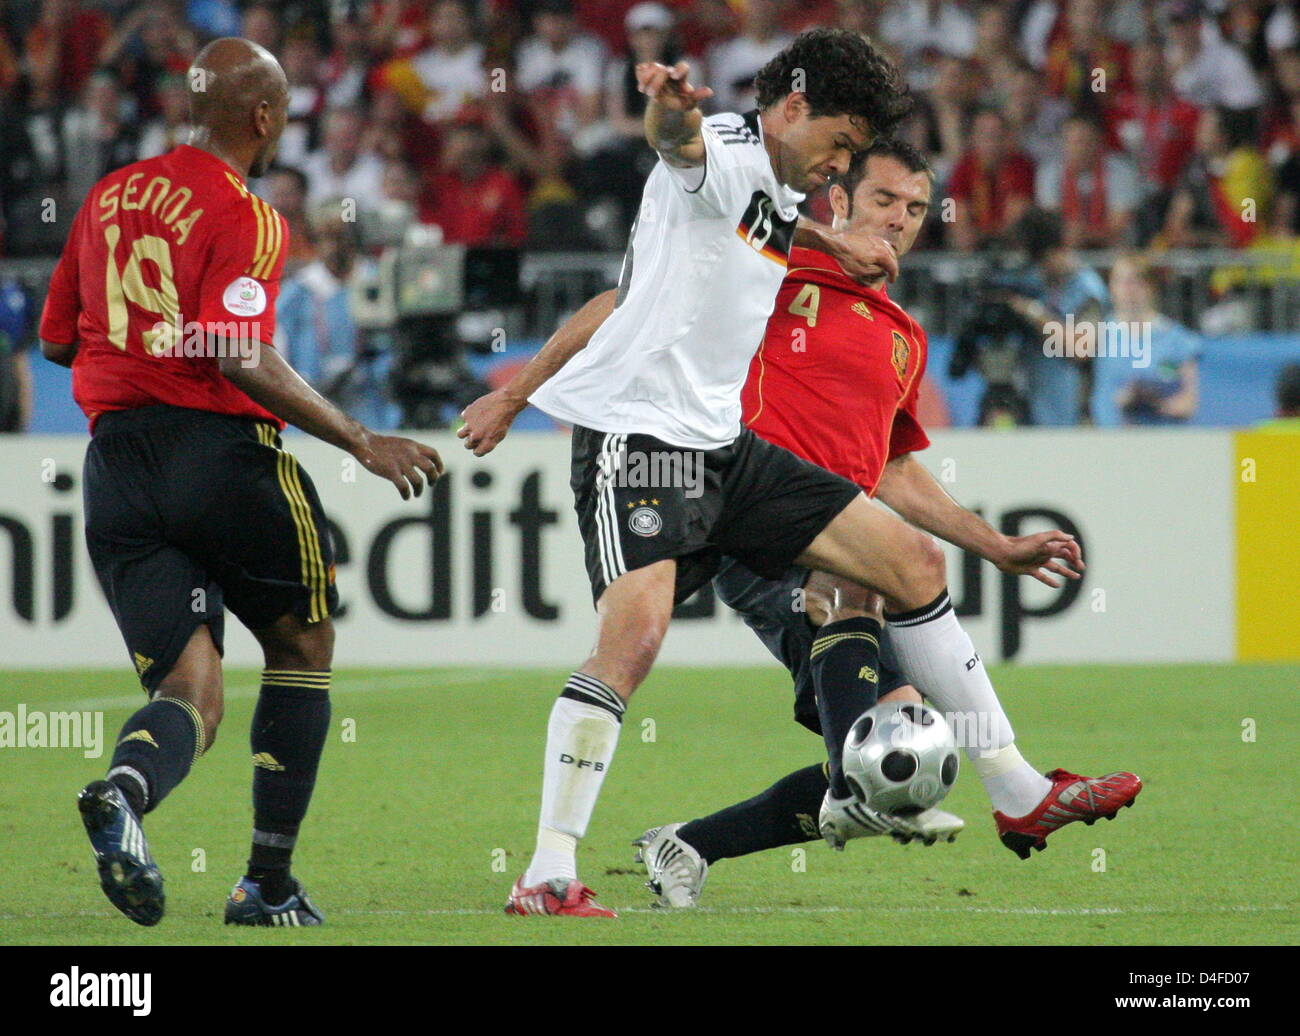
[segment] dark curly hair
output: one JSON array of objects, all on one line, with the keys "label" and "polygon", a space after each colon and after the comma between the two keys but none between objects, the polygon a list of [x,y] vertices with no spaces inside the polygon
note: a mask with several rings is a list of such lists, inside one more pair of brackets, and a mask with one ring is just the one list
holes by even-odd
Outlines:
[{"label": "dark curly hair", "polygon": [[865,36],[843,29],[820,27],[803,32],[758,72],[755,81],[758,105],[765,110],[791,93],[801,84],[813,117],[848,115],[865,119],[873,133],[887,136],[911,110],[912,102],[907,85],[898,70]]}]

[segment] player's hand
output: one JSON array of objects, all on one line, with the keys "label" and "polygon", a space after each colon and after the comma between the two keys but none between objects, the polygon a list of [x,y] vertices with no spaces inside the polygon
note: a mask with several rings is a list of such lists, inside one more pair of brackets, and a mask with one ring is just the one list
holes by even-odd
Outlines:
[{"label": "player's hand", "polygon": [[889,282],[896,280],[899,272],[899,262],[896,248],[886,239],[865,229],[851,229],[832,233],[829,238],[835,244],[834,257],[848,276],[861,282],[877,278],[883,273]]},{"label": "player's hand", "polygon": [[465,448],[473,451],[476,456],[483,456],[492,451],[505,437],[513,421],[525,404],[501,388],[478,398],[460,413],[464,423],[457,431],[457,436],[464,440]]},{"label": "player's hand", "polygon": [[1079,580],[1085,567],[1079,545],[1073,536],[1060,530],[1051,530],[1026,536],[1008,538],[1004,551],[994,563],[1003,572],[1030,576],[1050,587],[1059,588],[1062,584],[1055,576]]},{"label": "player's hand", "polygon": [[707,87],[692,87],[688,81],[689,65],[680,61],[671,67],[654,62],[638,63],[635,68],[638,89],[666,110],[685,111],[696,108],[700,102],[713,95],[713,91]]},{"label": "player's hand", "polygon": [[368,471],[393,483],[404,500],[421,495],[426,482],[431,486],[444,472],[443,463],[436,449],[406,438],[369,433],[363,445],[353,454]]}]

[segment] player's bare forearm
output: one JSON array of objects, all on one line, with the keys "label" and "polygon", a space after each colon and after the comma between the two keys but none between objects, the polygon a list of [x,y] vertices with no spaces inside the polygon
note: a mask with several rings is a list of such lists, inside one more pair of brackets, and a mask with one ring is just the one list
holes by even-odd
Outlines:
[{"label": "player's bare forearm", "polygon": [[246,365],[241,355],[225,356],[220,361],[221,373],[254,401],[274,415],[318,438],[350,453],[354,453],[364,445],[367,431],[360,423],[349,417],[322,396],[296,373],[276,349],[264,346],[260,350],[257,363]]},{"label": "player's bare forearm", "polygon": [[44,358],[58,365],[70,368],[76,356],[79,343],[56,343],[41,339],[40,344],[41,352]]},{"label": "player's bare forearm", "polygon": [[701,129],[703,116],[697,105],[713,93],[708,87],[693,87],[688,80],[689,66],[681,61],[671,67],[651,62],[637,64],[635,71],[639,90],[648,97],[644,120],[644,128],[647,141],[669,164],[679,167],[695,167],[704,164],[706,151]]},{"label": "player's bare forearm", "polygon": [[613,310],[617,292],[611,289],[592,298],[570,317],[504,388],[508,397],[520,402],[522,408],[529,396],[559,371],[573,356],[586,347],[590,339]]},{"label": "player's bare forearm", "polygon": [[487,455],[505,437],[512,422],[526,406],[530,396],[566,365],[569,360],[586,346],[592,336],[613,310],[617,292],[610,290],[592,298],[562,325],[520,371],[504,386],[474,401],[462,413],[464,423],[456,433],[477,456]]},{"label": "player's bare forearm", "polygon": [[275,348],[262,347],[256,363],[245,365],[243,354],[223,355],[220,361],[221,373],[252,399],[271,413],[306,432],[351,454],[370,472],[393,483],[403,498],[420,495],[425,484],[431,485],[442,474],[443,466],[439,453],[430,447],[406,438],[373,432],[347,415],[317,392],[295,372]]},{"label": "player's bare forearm", "polygon": [[797,219],[793,242],[795,246],[809,248],[829,252],[838,245],[832,240],[831,228],[816,222],[801,214]]},{"label": "player's bare forearm", "polygon": [[975,513],[963,507],[949,495],[923,465],[910,452],[890,460],[886,465],[877,488],[877,497],[910,523],[944,540],[998,564],[1007,549],[1008,539]]},{"label": "player's bare forearm", "polygon": [[644,122],[646,139],[652,148],[656,151],[670,164],[681,167],[697,167],[704,162],[705,149],[700,129],[703,119],[702,114],[697,108],[687,111],[671,110],[653,102],[647,105]]},{"label": "player's bare forearm", "polygon": [[835,259],[849,276],[863,283],[875,283],[886,277],[891,282],[897,278],[899,270],[896,249],[887,240],[864,229],[849,229],[837,230],[800,216],[797,222],[794,237],[794,245],[822,251]]},{"label": "player's bare forearm", "polygon": [[877,496],[910,523],[940,538],[987,560],[1004,572],[1030,576],[1053,588],[1061,586],[1059,578],[1080,579],[1084,566],[1081,549],[1073,536],[1061,530],[1053,530],[1010,538],[997,531],[979,516],[958,504],[914,457],[905,453],[887,463],[877,489]]}]

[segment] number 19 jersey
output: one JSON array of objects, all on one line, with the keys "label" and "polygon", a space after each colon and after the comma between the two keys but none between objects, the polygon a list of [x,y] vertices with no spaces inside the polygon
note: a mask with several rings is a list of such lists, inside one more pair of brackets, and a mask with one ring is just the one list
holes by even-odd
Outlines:
[{"label": "number 19 jersey", "polygon": [[660,161],[649,176],[625,256],[615,308],[584,349],[530,398],[532,403],[559,420],[610,434],[646,434],[684,449],[717,449],[729,445],[740,433],[741,391],[785,273],[802,195],[778,181],[766,149],[758,113],[713,115],[701,124],[706,157],[701,167],[677,168]]},{"label": "number 19 jersey", "polygon": [[183,144],[165,155],[128,165],[97,182],[78,213],[49,288],[40,328],[41,338],[59,344],[79,343],[72,369],[74,397],[93,427],[100,413],[162,404],[256,418],[285,426],[223,376],[207,336],[211,334],[232,345],[243,341],[258,349],[272,347],[276,299],[289,233],[282,217],[252,193],[232,167],[206,151]]}]

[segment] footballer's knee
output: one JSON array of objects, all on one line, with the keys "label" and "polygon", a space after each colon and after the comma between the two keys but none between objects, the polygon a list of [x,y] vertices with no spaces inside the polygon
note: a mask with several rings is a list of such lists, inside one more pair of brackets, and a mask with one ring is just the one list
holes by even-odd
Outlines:
[{"label": "footballer's knee", "polygon": [[625,636],[616,644],[600,644],[582,669],[606,683],[626,701],[645,679],[653,665],[667,630],[667,623],[659,621],[654,616],[645,616],[625,630]]},{"label": "footballer's knee", "polygon": [[804,605],[809,623],[816,627],[847,619],[865,617],[881,622],[884,602],[880,594],[847,580],[820,572],[812,572],[804,586]]},{"label": "footballer's knee", "polygon": [[597,602],[599,623],[596,646],[580,670],[604,682],[626,701],[645,678],[654,663],[670,622],[673,607],[676,567],[675,559],[668,559],[622,575],[605,589]]},{"label": "footballer's knee", "polygon": [[848,597],[840,597],[833,601],[823,612],[824,619],[820,622],[814,621],[813,625],[820,626],[848,619],[859,618],[869,618],[883,624],[883,597],[873,592],[867,591],[860,594],[855,594]]},{"label": "footballer's knee", "polygon": [[197,712],[203,728],[203,751],[207,751],[214,742],[224,714],[224,697],[220,680],[214,683],[210,681],[193,681],[186,679],[185,675],[173,672],[159,684],[153,700],[171,699],[185,702]]},{"label": "footballer's knee", "polygon": [[902,581],[901,592],[893,596],[889,603],[891,611],[905,611],[924,606],[932,601],[943,591],[947,584],[945,555],[932,537],[918,531],[908,537],[902,546],[902,552],[898,560]]},{"label": "footballer's knee", "polygon": [[176,663],[154,690],[153,700],[172,699],[185,702],[197,712],[203,728],[205,751],[213,743],[224,712],[223,678],[220,655],[206,623],[196,629]]},{"label": "footballer's knee", "polygon": [[271,626],[254,633],[263,648],[265,665],[267,669],[322,672],[331,668],[335,636],[332,620],[327,617],[312,624],[288,613]]}]

